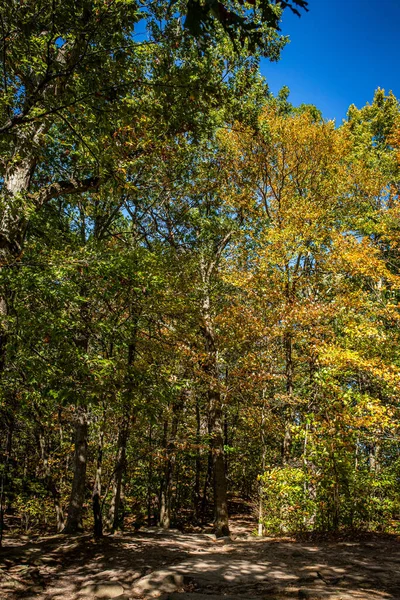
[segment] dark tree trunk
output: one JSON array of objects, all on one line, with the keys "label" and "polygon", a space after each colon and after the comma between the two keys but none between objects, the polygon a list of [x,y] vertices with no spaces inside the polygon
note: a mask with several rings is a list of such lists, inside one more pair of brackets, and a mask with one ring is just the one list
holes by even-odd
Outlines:
[{"label": "dark tree trunk", "polygon": [[125,414],[121,423],[118,436],[117,449],[116,464],[114,473],[111,505],[109,512],[109,519],[108,519],[111,531],[113,532],[121,528],[123,524],[121,517],[122,482],[126,466],[126,452],[129,433],[129,426],[130,422],[129,415]]},{"label": "dark tree trunk", "polygon": [[153,470],[153,426],[150,422],[149,429],[148,439],[149,451],[148,470],[147,487],[147,521],[149,527],[151,525],[152,517],[152,492]]},{"label": "dark tree trunk", "polygon": [[0,377],[3,372],[5,367],[6,356],[7,338],[7,318],[8,312],[6,298],[4,297],[0,297],[0,318],[3,324],[0,329]]},{"label": "dark tree trunk", "polygon": [[[260,435],[261,457],[261,476],[265,475],[266,458],[267,446],[266,448],[265,421],[265,415],[266,411],[265,400],[265,389],[263,389],[262,394],[261,419]],[[257,531],[259,537],[263,536],[264,532],[264,501],[263,492],[262,479],[260,479],[258,493],[259,491],[259,499],[258,522],[258,533]]]},{"label": "dark tree trunk", "polygon": [[176,439],[178,430],[180,414],[183,407],[186,394],[185,391],[178,400],[179,401],[174,402],[172,408],[172,419],[170,435],[168,437],[168,429],[166,429],[167,438],[166,439],[166,461],[162,489],[161,493],[160,514],[159,523],[163,528],[168,529],[171,523],[172,490],[172,486],[175,467],[176,457],[175,453],[176,449]]},{"label": "dark tree trunk", "polygon": [[195,482],[193,499],[194,515],[197,522],[199,518],[200,504],[201,499],[200,496],[201,469],[201,454],[200,447],[201,435],[200,437],[201,429],[201,421],[200,408],[198,400],[196,400],[196,442],[197,448],[196,448],[195,471]]},{"label": "dark tree trunk", "polygon": [[53,499],[56,515],[56,526],[57,532],[61,532],[64,527],[64,516],[61,504],[59,491],[50,470],[48,451],[44,430],[43,427],[39,437],[40,448],[44,471],[46,486]]},{"label": "dark tree trunk", "polygon": [[[229,445],[229,426],[227,418],[225,414],[223,421],[224,441],[224,447],[228,447]],[[228,473],[228,466],[229,468],[228,461],[228,457],[226,453],[225,452],[224,460],[226,473]]]},{"label": "dark tree trunk", "polygon": [[14,418],[10,417],[8,420],[8,425],[5,452],[5,456],[0,483],[0,546],[1,548],[4,532],[4,518],[6,498],[9,491],[9,473],[12,451],[12,446],[14,427]]},{"label": "dark tree trunk", "polygon": [[208,452],[207,459],[207,470],[204,482],[203,493],[201,504],[201,519],[203,525],[206,519],[206,515],[208,504],[208,489],[209,489],[213,474],[213,456],[211,447],[210,443],[210,448]]},{"label": "dark tree trunk", "polygon": [[100,433],[99,438],[95,479],[92,496],[92,504],[94,523],[94,536],[98,538],[103,536],[102,507],[100,501],[101,497],[101,478],[102,470],[103,448],[104,433],[103,429]]},{"label": "dark tree trunk", "polygon": [[229,523],[227,503],[227,487],[224,450],[222,403],[219,381],[218,364],[218,354],[215,342],[215,336],[211,312],[211,304],[208,286],[206,286],[202,308],[203,323],[202,328],[207,356],[204,366],[204,370],[208,383],[208,389],[207,394],[208,398],[209,418],[210,448],[212,456],[212,461],[214,496],[214,517],[215,533],[217,537],[229,536]]},{"label": "dark tree trunk", "polygon": [[292,336],[288,334],[284,337],[286,371],[286,391],[289,405],[287,409],[287,413],[285,419],[285,425],[284,436],[282,444],[282,464],[285,465],[289,464],[292,444],[292,428],[293,412],[292,407],[293,385],[293,375]]},{"label": "dark tree trunk", "polygon": [[134,326],[132,339],[128,346],[127,361],[126,390],[123,405],[123,415],[118,434],[116,464],[114,471],[112,494],[112,498],[108,518],[108,526],[112,533],[119,529],[123,528],[122,502],[123,494],[123,478],[126,468],[126,454],[132,420],[133,420],[133,396],[136,383],[133,370],[136,354],[136,341],[140,311],[135,307],[131,307],[131,316]]},{"label": "dark tree trunk", "polygon": [[85,496],[86,478],[87,458],[88,436],[88,423],[86,410],[82,410],[76,422],[75,429],[75,443],[74,466],[74,476],[68,511],[67,522],[63,532],[70,534],[82,531],[82,512]]},{"label": "dark tree trunk", "polygon": [[214,504],[214,513],[215,533],[217,537],[228,536],[229,532],[228,510],[227,503],[227,487],[224,454],[223,421],[220,392],[214,390],[209,390],[210,422],[211,444],[213,463]]}]

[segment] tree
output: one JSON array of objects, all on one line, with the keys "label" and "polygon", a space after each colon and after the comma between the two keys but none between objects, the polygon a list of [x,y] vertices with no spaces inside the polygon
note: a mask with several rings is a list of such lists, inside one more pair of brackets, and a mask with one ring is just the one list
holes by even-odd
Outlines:
[{"label": "tree", "polygon": [[[215,33],[216,24],[220,24],[234,44],[246,45],[251,53],[260,48],[262,55],[271,57],[271,47],[278,38],[279,24],[282,10],[288,8],[300,17],[300,9],[307,10],[308,3],[304,0],[297,0],[280,2],[265,0],[257,3],[253,1],[245,2],[238,1],[230,3],[208,0],[202,3],[197,0],[192,0],[187,3],[185,26],[202,44],[209,43]],[[177,5],[177,0],[173,0],[172,6]]]},{"label": "tree", "polygon": [[[13,268],[22,256],[32,217],[51,204],[66,198],[91,193],[94,197],[93,207],[97,214],[93,222],[104,229],[107,224],[98,217],[102,207],[96,195],[105,184],[108,192],[139,184],[137,176],[154,144],[154,129],[163,121],[165,136],[177,130],[196,132],[196,121],[205,125],[221,95],[233,82],[224,83],[225,76],[236,70],[236,64],[242,62],[225,43],[225,33],[233,31],[220,18],[199,10],[194,4],[174,3],[173,7],[167,3],[105,2],[83,0],[77,3],[15,2],[1,4],[1,37],[2,41],[0,127],[1,141],[0,256],[1,268]],[[6,350],[12,343],[11,319],[13,298],[7,286],[8,278],[2,273],[0,364],[3,373],[7,366]],[[261,35],[258,30],[257,43],[266,55],[276,58],[283,43],[276,31],[280,10],[264,7],[263,18],[268,21]],[[259,17],[256,10],[252,17],[249,12],[241,27],[248,37],[260,27],[253,26]],[[214,50],[200,52],[190,36],[212,40]],[[146,24],[150,39],[139,41],[135,40],[140,20]],[[193,90],[193,106],[186,102],[186,89]],[[115,214],[125,203],[118,200],[110,214]],[[220,78],[216,85],[212,85],[211,73]],[[186,29],[181,23],[181,16],[187,14]],[[174,109],[169,116],[166,109],[173,104]],[[10,407],[14,400],[8,397],[7,403]],[[150,135],[142,136],[144,128]]]},{"label": "tree", "polygon": [[[187,12],[191,23],[204,20],[193,4],[175,3],[173,15],[168,3],[139,5],[133,1],[103,3],[83,0],[78,3],[25,2],[23,6],[16,2],[4,2],[1,6],[2,40],[0,128],[1,137],[0,260],[2,266],[12,264],[21,256],[28,224],[32,215],[54,199],[96,191],[107,181],[120,188],[126,183],[124,165],[128,150],[120,135],[135,123],[150,120],[151,128],[157,127],[161,116],[169,134],[171,127],[192,131],[200,114],[211,115],[224,89],[223,78],[234,69],[235,58],[231,50],[224,49],[223,33],[214,27],[216,49],[213,56],[207,50],[202,59],[178,16]],[[4,366],[7,335],[8,294],[4,293],[0,301],[3,325],[0,336],[0,366]],[[146,22],[149,33],[149,40],[135,41],[135,32],[141,20]],[[147,154],[149,147],[142,143],[130,148],[130,160]],[[277,39],[271,41],[266,51],[272,58],[282,43]],[[172,115],[179,115],[180,121],[166,118],[165,105],[175,107]],[[210,74],[222,73],[218,85],[211,85]],[[186,102],[186,89],[193,90],[193,107]],[[225,58],[233,62],[226,71]],[[172,77],[167,75],[172,66]],[[200,97],[201,106],[195,100]]]},{"label": "tree", "polygon": [[[268,413],[281,421],[281,466],[263,479],[270,499],[269,513],[265,512],[269,527],[277,526],[284,510],[293,521],[292,526],[301,527],[308,523],[303,514],[290,513],[290,505],[281,507],[272,495],[289,493],[302,481],[300,506],[307,514],[315,489],[317,471],[324,473],[317,494],[332,485],[333,494],[326,504],[325,526],[338,527],[342,518],[340,504],[350,477],[349,471],[339,469],[346,457],[344,439],[354,449],[357,444],[353,431],[358,430],[358,444],[367,430],[374,431],[376,423],[366,406],[372,405],[383,430],[391,426],[386,414],[392,414],[396,385],[392,377],[398,368],[396,352],[386,350],[383,314],[388,311],[390,302],[380,295],[381,309],[371,298],[377,286],[397,289],[396,279],[380,254],[378,241],[362,232],[379,217],[380,206],[376,199],[385,198],[387,181],[385,163],[369,162],[355,150],[357,146],[346,125],[336,131],[332,123],[315,120],[313,111],[282,115],[275,107],[268,107],[260,117],[257,130],[234,128],[221,136],[232,158],[231,183],[226,193],[248,213],[248,223],[237,253],[229,256],[228,281],[236,287],[237,302],[227,309],[228,329],[236,334],[229,342],[243,348],[236,369],[237,385],[248,392],[248,380],[253,380],[251,392]],[[233,255],[237,260],[237,272],[232,268]],[[365,411],[365,422],[356,418]],[[274,523],[272,516],[275,510],[279,513]],[[362,338],[370,335],[368,345]],[[276,479],[283,488],[274,487]],[[320,446],[317,441],[322,434],[323,441]]]}]

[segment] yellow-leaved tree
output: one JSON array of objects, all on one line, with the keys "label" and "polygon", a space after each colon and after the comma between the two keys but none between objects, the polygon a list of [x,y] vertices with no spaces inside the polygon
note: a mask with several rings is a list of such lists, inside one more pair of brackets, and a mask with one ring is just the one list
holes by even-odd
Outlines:
[{"label": "yellow-leaved tree", "polygon": [[[399,387],[398,329],[392,330],[389,324],[398,321],[397,304],[391,301],[399,286],[398,275],[389,268],[370,225],[380,219],[388,188],[387,173],[376,160],[372,165],[364,153],[356,152],[356,140],[348,123],[337,129],[333,122],[324,122],[311,107],[284,114],[273,104],[266,107],[255,128],[243,128],[236,124],[219,137],[231,163],[226,189],[226,201],[241,209],[246,224],[229,259],[225,277],[234,290],[234,300],[221,317],[221,326],[226,332],[226,343],[239,350],[235,364],[236,386],[243,391],[247,407],[243,419],[261,424],[259,469],[265,502],[260,502],[260,522],[272,529],[317,526],[336,528],[343,522],[368,521],[368,508],[361,497],[359,506],[349,508],[356,486],[360,498],[365,472],[378,469],[378,453],[383,440],[393,434]],[[265,439],[273,433],[280,432],[280,444],[265,446]],[[263,503],[268,509],[263,517]]]}]

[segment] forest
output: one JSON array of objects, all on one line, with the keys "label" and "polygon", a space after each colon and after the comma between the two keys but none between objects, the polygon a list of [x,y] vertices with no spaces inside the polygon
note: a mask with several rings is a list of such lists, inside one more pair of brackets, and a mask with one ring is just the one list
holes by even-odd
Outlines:
[{"label": "forest", "polygon": [[273,95],[260,71],[260,60],[277,61],[288,39],[280,32],[280,20],[293,11],[305,20],[314,2],[154,0],[0,0],[0,545],[7,549],[7,540],[68,534],[100,542],[119,533],[149,531],[213,532],[216,541],[230,539],[231,515],[247,514],[250,537],[377,535],[400,535],[400,440],[399,436],[400,348],[400,104],[392,92],[378,88],[364,107],[350,106],[342,124],[325,119],[317,105],[292,105],[288,87]]}]

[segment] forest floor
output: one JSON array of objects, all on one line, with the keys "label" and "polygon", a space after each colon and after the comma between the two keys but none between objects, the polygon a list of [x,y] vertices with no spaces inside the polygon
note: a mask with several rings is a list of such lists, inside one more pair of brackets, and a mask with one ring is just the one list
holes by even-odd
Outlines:
[{"label": "forest floor", "polygon": [[59,535],[28,540],[21,538],[4,540],[4,546],[0,553],[0,598],[6,600],[91,600],[115,598],[126,600],[133,598],[172,600],[224,600],[255,599],[278,600],[291,598],[341,600],[362,600],[400,599],[400,539],[395,536],[364,535],[351,538],[297,540],[253,537],[255,522],[248,517],[235,517],[232,523],[232,538],[217,540],[210,533],[184,533],[174,530],[168,532],[153,528],[107,536],[98,542],[88,535],[74,537]]}]

